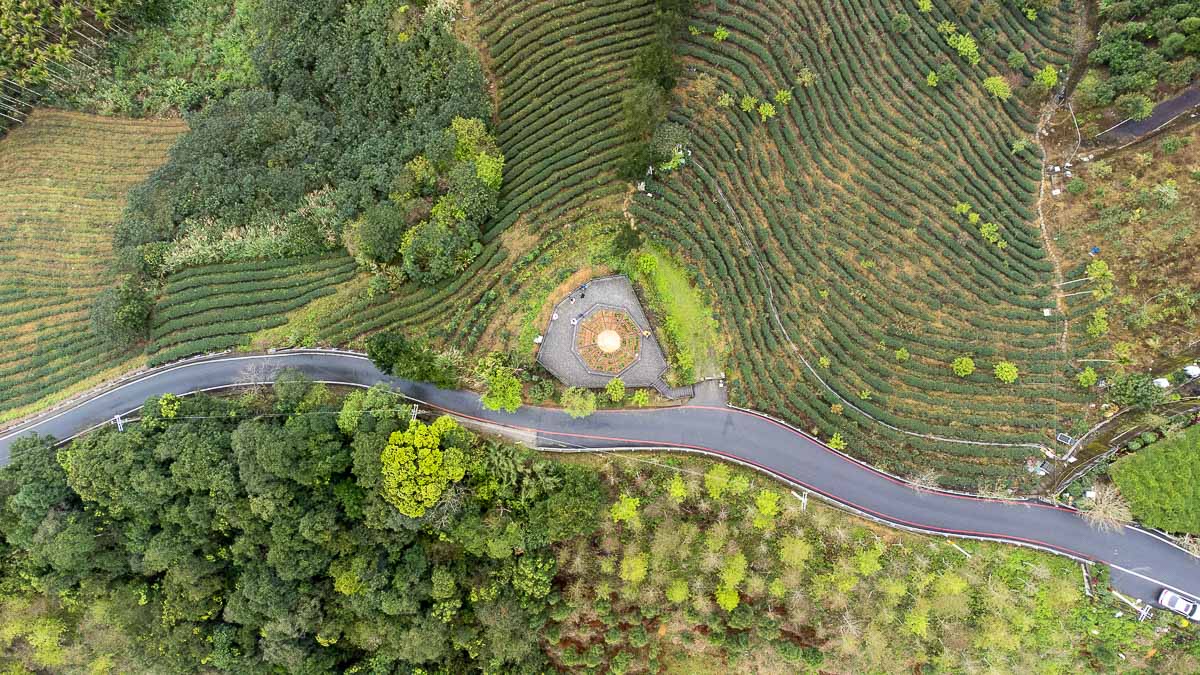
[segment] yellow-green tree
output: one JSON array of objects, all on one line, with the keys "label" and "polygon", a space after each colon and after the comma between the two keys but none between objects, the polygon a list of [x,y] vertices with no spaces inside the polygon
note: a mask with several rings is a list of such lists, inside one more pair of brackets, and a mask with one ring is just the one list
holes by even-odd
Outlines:
[{"label": "yellow-green tree", "polygon": [[723,464],[714,464],[706,473],[704,479],[705,486],[711,498],[718,501],[728,487],[731,475],[729,468]]},{"label": "yellow-green tree", "polygon": [[1007,384],[1015,382],[1018,378],[1019,372],[1017,366],[1011,362],[1005,361],[1001,361],[994,365],[994,374],[997,379]]},{"label": "yellow-green tree", "polygon": [[406,516],[417,518],[422,516],[428,508],[434,506],[451,483],[461,480],[465,474],[466,458],[463,450],[453,447],[443,447],[448,435],[460,427],[451,417],[443,416],[430,425],[414,420],[406,430],[392,433],[381,455],[383,481],[382,488],[384,498]]},{"label": "yellow-green tree", "polygon": [[607,384],[605,388],[606,393],[611,401],[615,403],[619,403],[624,399],[626,391],[626,386],[622,379],[618,377],[614,377]]},{"label": "yellow-green tree", "polygon": [[1011,96],[1011,89],[1009,84],[1003,77],[997,76],[991,76],[983,79],[983,86],[986,91],[996,98],[1002,101],[1007,101]]}]

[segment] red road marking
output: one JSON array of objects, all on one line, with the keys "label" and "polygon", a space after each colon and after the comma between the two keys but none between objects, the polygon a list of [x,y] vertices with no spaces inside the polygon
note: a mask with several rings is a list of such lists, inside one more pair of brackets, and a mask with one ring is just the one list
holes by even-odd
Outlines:
[{"label": "red road marking", "polygon": [[[639,444],[649,446],[679,447],[713,454],[749,464],[769,474],[776,475],[836,502],[843,504],[886,521],[910,526],[921,530],[966,536],[974,536],[993,539],[1023,542],[1063,552],[1076,558],[1109,564],[1108,562],[1065,547],[1034,539],[1003,534],[948,528],[921,524],[885,514],[828,493],[790,475],[745,458],[708,447],[678,443],[669,443],[568,432],[557,432],[499,422],[454,411],[432,403],[424,402],[429,406],[456,416],[479,422],[532,433]],[[948,494],[960,498],[1008,504],[1018,504],[1003,500]],[[794,429],[768,419],[766,420],[795,433]],[[903,485],[907,484],[871,469],[876,473]],[[826,448],[844,460],[854,462],[834,450]],[[689,406],[693,408],[727,410],[703,406]],[[853,462],[864,469],[870,467]],[[1041,505],[1047,508],[1060,508],[1047,505]],[[1072,512],[1068,509],[1059,509]]]}]

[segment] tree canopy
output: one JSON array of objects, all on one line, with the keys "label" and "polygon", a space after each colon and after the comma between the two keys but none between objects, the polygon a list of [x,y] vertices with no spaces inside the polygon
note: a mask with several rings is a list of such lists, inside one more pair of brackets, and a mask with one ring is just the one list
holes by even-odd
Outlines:
[{"label": "tree canopy", "polygon": [[136,672],[415,672],[534,672],[548,670],[537,638],[549,615],[548,596],[557,565],[549,546],[595,530],[604,496],[592,470],[544,460],[518,447],[484,443],[445,417],[426,424],[397,411],[395,395],[381,388],[349,397],[341,407],[323,386],[289,375],[269,398],[216,399],[205,396],[146,401],[140,423],[85,435],[55,454],[46,439],[23,440],[14,448],[12,464],[0,469],[0,583],[6,592],[37,591],[103,609],[94,620],[128,637],[120,652],[121,670]]},{"label": "tree canopy", "polygon": [[[251,52],[259,86],[233,91],[227,98],[208,105],[191,119],[191,130],[173,147],[168,162],[131,193],[127,210],[115,233],[119,247],[142,247],[205,231],[213,241],[257,221],[278,219],[303,207],[304,196],[325,188],[342,219],[339,224],[386,200],[414,157],[435,154],[462,125],[454,120],[472,120],[487,135],[479,119],[491,116],[480,64],[448,27],[452,17],[442,5],[424,10],[371,0],[325,0],[300,4],[284,0],[266,0],[248,4],[246,21],[255,27]],[[498,150],[480,139],[469,158],[455,156],[453,137],[446,162],[435,165],[438,176],[449,176],[457,160],[471,163],[471,179],[461,176],[449,182],[458,206],[445,209],[456,228],[452,264],[428,273],[439,279],[460,266],[478,237],[478,227],[492,212],[503,160]],[[402,242],[404,216],[371,210],[365,255],[376,262],[391,261]],[[394,209],[407,206],[401,199]],[[276,228],[287,230],[286,220]]]},{"label": "tree canopy", "polygon": [[1200,69],[1200,7],[1195,2],[1144,1],[1101,2],[1099,13],[1101,22],[1097,47],[1088,54],[1088,63],[1098,67],[1102,78],[1093,72],[1080,83],[1081,92],[1089,103],[1105,106],[1123,98],[1126,103],[1122,111],[1138,119],[1148,116],[1153,103],[1146,95],[1156,93],[1164,84],[1168,88],[1184,87],[1193,81]]},{"label": "tree canopy", "polygon": [[376,334],[367,339],[365,347],[368,356],[377,367],[384,372],[395,376],[418,381],[426,381],[441,387],[450,388],[456,386],[458,381],[458,368],[452,360],[436,352],[422,340],[410,338],[400,333],[386,332]]}]

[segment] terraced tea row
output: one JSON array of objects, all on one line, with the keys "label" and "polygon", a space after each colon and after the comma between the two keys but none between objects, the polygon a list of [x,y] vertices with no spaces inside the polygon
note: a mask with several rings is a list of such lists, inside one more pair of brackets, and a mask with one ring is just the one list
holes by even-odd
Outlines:
[{"label": "terraced tea row", "polygon": [[[514,296],[529,279],[521,270],[559,241],[562,231],[598,205],[627,189],[612,173],[621,151],[621,93],[629,66],[638,48],[651,36],[652,3],[647,0],[509,0],[479,4],[480,33],[492,40],[487,48],[489,65],[498,84],[499,120],[495,135],[507,160],[499,212],[484,235],[485,247],[471,267],[437,289],[410,285],[385,298],[355,297],[329,315],[318,337],[323,343],[342,344],[385,329],[418,330],[471,353],[505,298]],[[519,224],[523,232],[518,243],[503,245],[500,236]]]},{"label": "terraced tea row", "polygon": [[[693,166],[652,189],[657,198],[639,197],[634,211],[654,232],[701,264],[718,297],[725,329],[738,336],[742,349],[733,349],[736,397],[745,404],[770,410],[830,437],[837,432],[857,454],[903,474],[934,466],[948,485],[966,485],[1021,475],[1021,459],[1039,454],[1034,445],[1052,443],[1052,430],[1080,397],[1064,378],[1065,356],[1058,348],[1059,317],[1045,317],[1041,309],[1052,306],[1051,264],[1044,254],[1033,208],[1040,170],[1035,156],[1011,153],[1012,143],[1034,131],[1033,115],[1017,104],[993,101],[980,86],[985,75],[1009,71],[1002,54],[1021,49],[1036,66],[1066,62],[1065,19],[1045,11],[1034,24],[1007,5],[990,25],[997,28],[995,44],[983,47],[978,68],[961,61],[937,29],[946,20],[976,32],[975,10],[960,18],[939,2],[928,15],[905,3],[864,0],[826,3],[765,1],[715,3],[694,22],[701,32],[685,45],[690,65],[715,79],[718,92],[776,101],[778,115],[772,120],[712,101],[689,106],[674,116],[692,130]],[[950,63],[961,73],[955,81],[928,87],[927,74]],[[1016,363],[1020,378],[1010,385],[997,381],[991,370],[1000,361]],[[975,372],[959,377],[950,362],[966,355],[977,363]],[[912,15],[911,30],[896,34],[891,19],[904,10]],[[710,37],[722,25],[732,34],[722,42]],[[984,237],[984,223],[994,223],[999,239]]]},{"label": "terraced tea row", "polygon": [[318,298],[334,293],[337,285],[350,279],[355,273],[356,265],[350,256],[339,255],[304,259],[285,259],[231,263],[191,268],[171,277],[155,310],[153,327],[147,349],[151,364],[160,364],[197,353],[220,350],[244,345],[252,333],[284,324],[288,313]]},{"label": "terraced tea row", "polygon": [[621,93],[636,50],[650,38],[653,26],[652,3],[646,0],[546,0],[534,2],[512,0],[489,3],[481,17],[483,33],[494,37],[489,49],[493,71],[499,82],[499,124],[496,136],[510,162],[506,165],[501,209],[488,235],[494,236],[521,218],[536,214],[535,230],[549,225],[556,217],[587,202],[624,188],[610,179],[613,165],[620,153]]},{"label": "terraced tea row", "polygon": [[102,344],[89,330],[89,311],[96,294],[114,281],[108,266],[112,256],[111,225],[121,215],[126,191],[141,181],[162,162],[173,140],[187,127],[181,121],[136,121],[41,110],[0,142],[0,338],[6,357],[0,365],[0,418],[12,416],[51,395],[62,397],[74,386],[109,375],[128,365],[133,355],[116,351]]}]

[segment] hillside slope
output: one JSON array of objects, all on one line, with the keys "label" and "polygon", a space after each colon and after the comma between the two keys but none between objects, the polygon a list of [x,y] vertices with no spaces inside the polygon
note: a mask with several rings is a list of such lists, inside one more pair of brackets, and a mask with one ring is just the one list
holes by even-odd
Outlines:
[{"label": "hillside slope", "polygon": [[332,314],[319,336],[323,342],[343,343],[377,330],[407,328],[429,333],[466,352],[476,351],[487,327],[506,304],[530,283],[530,265],[566,255],[563,234],[579,221],[600,212],[619,213],[620,197],[628,187],[614,177],[615,166],[621,154],[621,93],[635,53],[651,36],[653,3],[647,0],[497,0],[477,3],[469,19],[482,42],[484,64],[495,84],[498,107],[496,138],[506,158],[499,213],[484,234],[484,248],[470,268],[451,281],[436,288],[409,285],[394,296],[350,299]]},{"label": "hillside slope", "polygon": [[120,216],[127,192],[165,160],[167,149],[187,125],[179,120],[127,120],[40,109],[0,142],[0,342],[6,355],[0,366],[0,419],[11,417],[47,396],[62,397],[74,386],[108,377],[135,363],[131,354],[118,352],[101,344],[90,331],[88,314],[94,296],[113,281],[108,265],[112,255],[111,226]]},{"label": "hillside slope", "polygon": [[[1038,448],[996,444],[1052,444],[1055,425],[1081,399],[1064,376],[1065,356],[1057,344],[1061,318],[1043,316],[1042,308],[1054,308],[1052,271],[1035,218],[1040,168],[1035,147],[1014,153],[1011,145],[1035,131],[1034,106],[993,99],[981,85],[986,76],[1001,75],[1017,89],[1045,65],[1065,65],[1070,17],[1043,10],[1034,22],[1006,3],[992,19],[973,6],[962,16],[940,1],[926,14],[913,4],[873,0],[830,1],[721,0],[702,9],[684,49],[693,76],[689,92],[707,80],[713,92],[693,96],[672,118],[691,129],[692,162],[678,173],[650,187],[655,196],[639,195],[634,211],[656,235],[698,262],[719,298],[723,326],[736,340],[735,397],[740,404],[773,411],[828,438],[839,432],[852,451],[882,467],[910,475],[933,468],[946,484],[969,486],[1022,476],[1024,459],[1040,455]],[[974,66],[947,43],[945,21],[976,38],[981,60]],[[998,381],[992,370],[1001,360],[1016,364],[1020,377],[1011,385]],[[952,360],[972,357],[977,370],[964,378],[951,371]],[[1005,55],[1015,51],[1027,56],[1027,64],[1014,71]],[[995,222],[999,240],[987,241],[979,226]],[[777,116],[765,119],[757,106],[767,101]],[[973,441],[978,444],[933,440],[915,434]],[[713,38],[723,26],[729,38]]]}]

